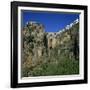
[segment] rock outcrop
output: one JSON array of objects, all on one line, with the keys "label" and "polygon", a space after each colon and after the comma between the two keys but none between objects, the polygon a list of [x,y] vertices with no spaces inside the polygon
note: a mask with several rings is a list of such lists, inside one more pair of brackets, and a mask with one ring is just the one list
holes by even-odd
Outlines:
[{"label": "rock outcrop", "polygon": [[[59,31],[54,33],[52,32],[45,32],[45,26],[42,24],[37,22],[31,21],[26,24],[22,31],[22,45],[23,43],[22,48],[22,67],[23,69],[21,70],[26,70],[27,72],[26,71],[21,71],[26,73],[23,73],[23,76],[28,76],[28,74],[27,73],[29,72],[30,74],[29,70],[30,70],[37,65],[45,61],[45,62],[47,62],[46,60],[50,59],[52,56],[56,55],[58,57],[61,55],[69,58],[70,59],[75,58],[73,59],[78,60],[79,58],[79,23],[78,19],[76,20],[72,23],[69,25],[67,25],[65,29]],[[57,59],[56,62],[58,62]]]}]

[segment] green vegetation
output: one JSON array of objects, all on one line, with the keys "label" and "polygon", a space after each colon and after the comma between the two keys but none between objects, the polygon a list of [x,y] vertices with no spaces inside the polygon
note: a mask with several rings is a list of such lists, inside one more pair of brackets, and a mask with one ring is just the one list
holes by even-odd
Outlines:
[{"label": "green vegetation", "polygon": [[[32,68],[28,68],[28,71],[27,68],[25,69],[26,68],[22,69],[26,71],[23,71],[24,76],[41,76],[56,75],[65,75],[78,74],[79,72],[79,61],[78,60],[74,60],[73,58],[73,60],[69,60],[69,58],[63,56],[55,56],[57,55],[50,57],[50,59],[46,57],[47,61],[48,62],[43,62],[36,64],[38,65]],[[57,57],[57,59],[55,58]]]}]

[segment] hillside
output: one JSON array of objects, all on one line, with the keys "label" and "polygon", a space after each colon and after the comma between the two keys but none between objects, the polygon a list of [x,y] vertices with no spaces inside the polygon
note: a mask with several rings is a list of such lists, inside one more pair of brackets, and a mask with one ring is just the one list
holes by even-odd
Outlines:
[{"label": "hillside", "polygon": [[64,75],[79,74],[79,22],[78,22],[74,24],[69,28],[65,28],[64,30],[54,33],[45,32],[45,26],[39,23],[30,21],[32,22],[27,23],[23,30],[22,31],[23,37],[22,44],[23,42],[22,51],[22,77],[35,76],[40,76],[57,75]]}]

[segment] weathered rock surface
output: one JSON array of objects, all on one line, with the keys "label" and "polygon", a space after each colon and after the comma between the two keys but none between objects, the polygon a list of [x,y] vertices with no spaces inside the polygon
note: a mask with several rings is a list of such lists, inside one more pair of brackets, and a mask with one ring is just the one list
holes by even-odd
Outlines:
[{"label": "weathered rock surface", "polygon": [[[22,41],[23,45],[22,46],[22,68],[23,68],[22,70],[26,70],[27,72],[27,74],[25,71],[22,72],[25,72],[23,75],[24,76],[28,76],[28,73],[27,75],[28,71],[30,74],[30,70],[37,65],[43,62],[48,62],[45,60],[47,60],[51,58],[52,56],[57,55],[59,56],[55,58],[55,59],[59,57],[61,55],[62,55],[69,58],[70,59],[74,58],[75,60],[79,59],[79,22],[77,22],[69,28],[69,26],[67,26],[67,28],[61,31],[55,33],[45,32],[45,26],[40,23],[31,21],[29,22],[28,22],[22,31],[22,39],[23,37]],[[57,60],[53,62],[58,62]],[[47,59],[46,58],[47,56]]]}]

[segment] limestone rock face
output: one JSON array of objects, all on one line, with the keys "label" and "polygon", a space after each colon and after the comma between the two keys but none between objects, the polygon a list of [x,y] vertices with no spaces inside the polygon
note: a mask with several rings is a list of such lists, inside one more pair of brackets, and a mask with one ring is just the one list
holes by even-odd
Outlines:
[{"label": "limestone rock face", "polygon": [[65,29],[61,32],[55,32],[57,33],[50,32],[52,33],[48,32],[47,34],[44,30],[45,30],[44,25],[40,24],[42,23],[36,23],[38,22],[30,21],[32,22],[28,22],[24,28],[22,32],[23,33],[22,37],[23,35],[23,50],[24,54],[26,57],[30,55],[32,55],[32,58],[33,56],[36,61],[37,57],[39,57],[43,56],[43,54],[50,51],[50,49],[53,49],[58,47],[62,49],[69,49],[70,52],[70,47],[72,47],[73,48],[75,44],[75,41],[79,46],[78,42],[79,38],[78,35],[79,37],[78,32],[78,24],[73,26],[72,28],[65,30]]},{"label": "limestone rock face", "polygon": [[22,31],[22,68],[25,68],[22,70],[26,70],[27,71],[23,71],[23,76],[28,76],[27,72],[31,73],[33,73],[28,70],[32,70],[33,72],[32,68],[34,68],[36,66],[41,64],[41,62],[55,62],[57,63],[59,58],[62,59],[64,57],[69,58],[69,60],[73,58],[77,59],[78,61],[79,57],[79,22],[75,23],[75,25],[72,25],[69,29],[68,25],[67,28],[62,30],[63,31],[55,32],[56,33],[52,32],[45,32],[45,28],[43,24],[33,21],[29,21],[31,22],[28,22],[25,26]]},{"label": "limestone rock face", "polygon": [[39,56],[40,58],[43,54],[44,47],[44,43],[43,40],[44,42],[44,37],[45,33],[44,30],[44,26],[41,24],[36,22],[30,21],[32,22],[27,23],[23,30],[22,29],[23,36],[22,34],[23,38],[23,42],[22,40],[23,46],[23,56],[24,54],[23,58],[24,56],[23,61],[25,61],[26,59],[26,62],[28,58],[30,57],[32,58],[28,60],[31,60],[32,63],[35,63],[38,59]]}]

